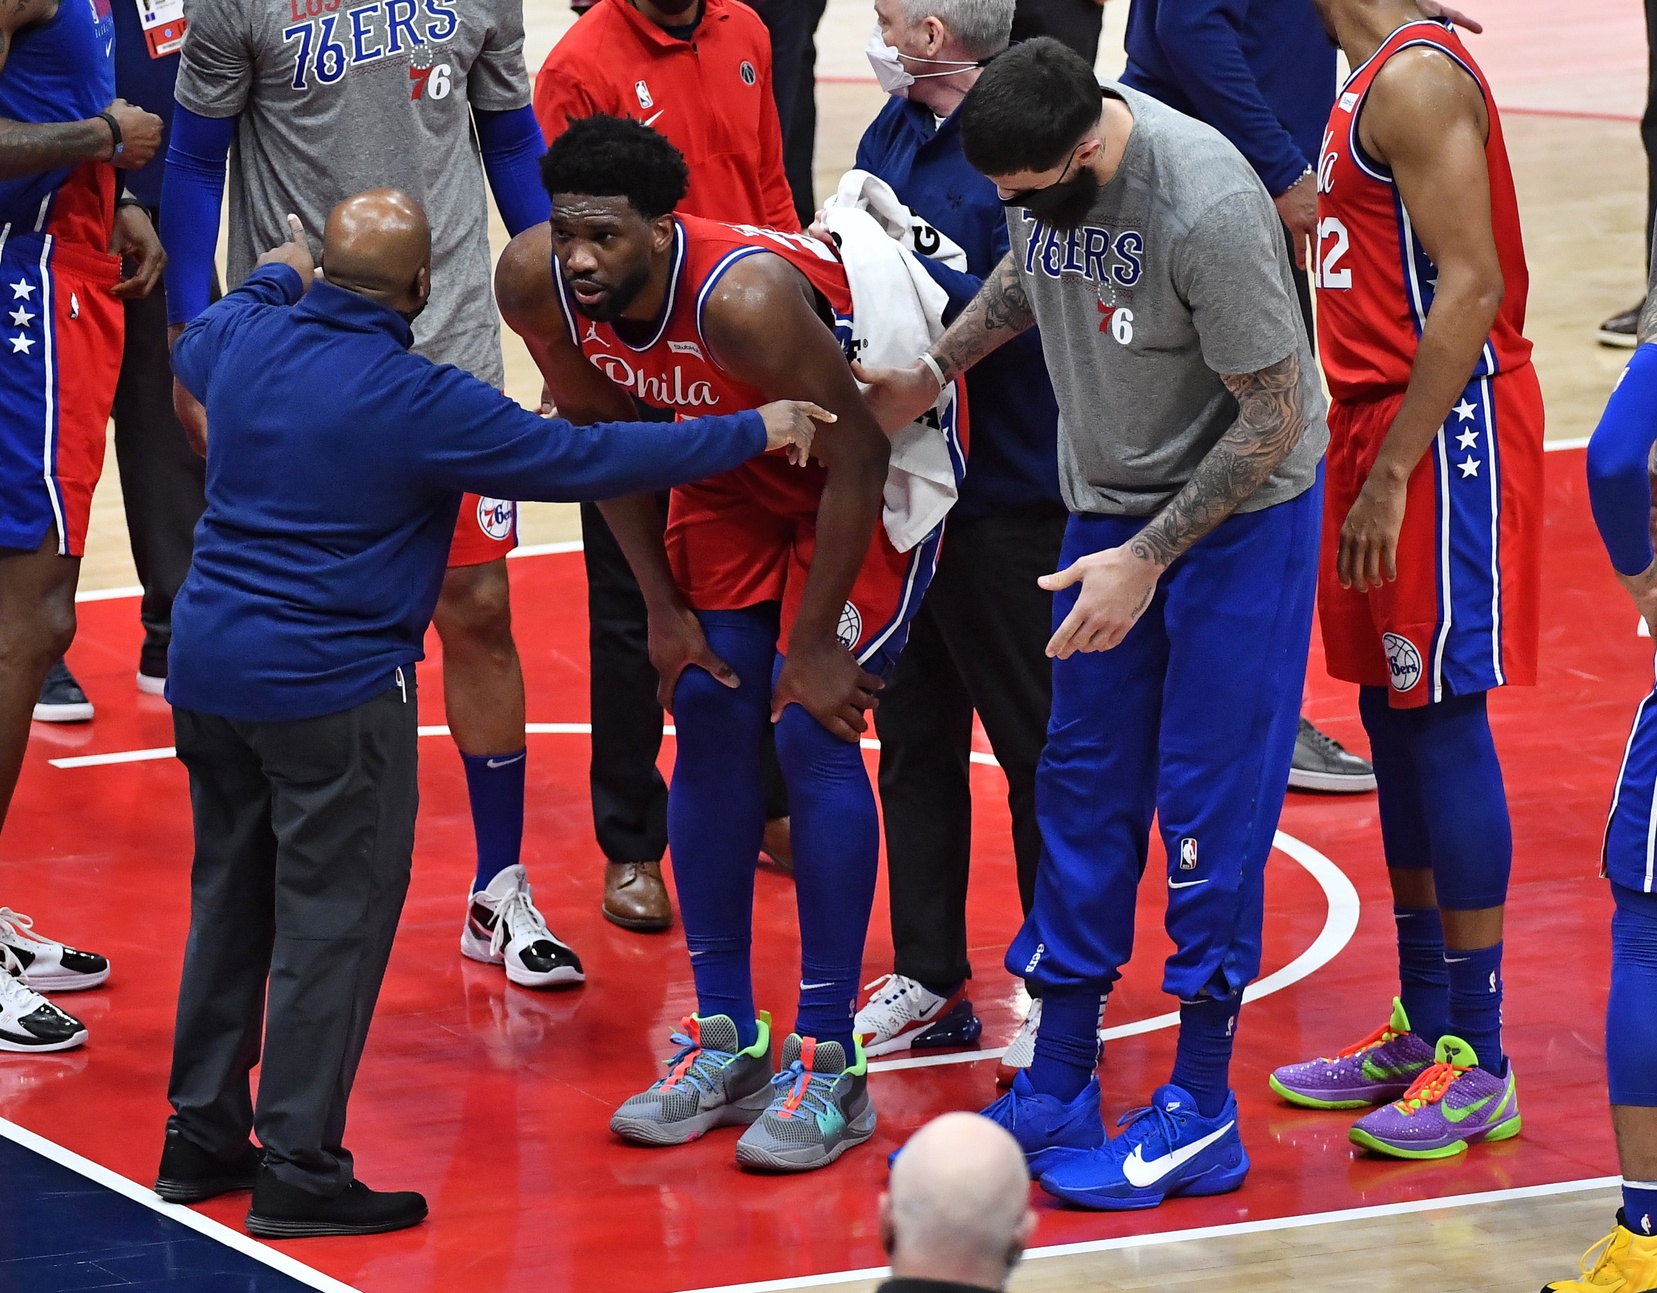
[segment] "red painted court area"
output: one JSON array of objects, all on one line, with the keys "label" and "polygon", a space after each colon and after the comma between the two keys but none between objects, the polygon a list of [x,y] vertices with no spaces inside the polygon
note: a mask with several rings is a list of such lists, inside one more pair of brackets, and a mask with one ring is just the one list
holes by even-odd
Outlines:
[{"label": "red painted court area", "polygon": [[[507,986],[499,971],[461,960],[457,945],[473,858],[463,772],[446,736],[422,741],[422,803],[412,891],[353,1104],[348,1140],[368,1184],[425,1191],[433,1209],[425,1227],[392,1236],[277,1245],[317,1269],[365,1290],[432,1291],[475,1280],[503,1290],[610,1288],[626,1293],[694,1289],[880,1265],[873,1215],[888,1152],[931,1116],[994,1098],[992,1061],[882,1071],[871,1082],[882,1124],[873,1142],[823,1173],[790,1179],[744,1175],[732,1165],[733,1131],[666,1152],[622,1146],[606,1130],[612,1107],[657,1075],[670,1028],[694,1006],[681,935],[628,934],[599,917],[602,860],[591,838],[584,734],[532,734],[526,858],[542,911],[586,961],[586,986],[541,995]],[[1514,813],[1516,861],[1507,937],[1507,1046],[1519,1072],[1524,1135],[1443,1166],[1356,1159],[1345,1137],[1349,1116],[1289,1110],[1265,1089],[1270,1067],[1354,1042],[1383,1019],[1394,988],[1393,936],[1373,799],[1290,795],[1281,828],[1344,871],[1362,901],[1354,934],[1326,965],[1248,1008],[1241,1020],[1234,1072],[1254,1172],[1242,1192],[1122,1218],[1057,1210],[1038,1191],[1041,1245],[1599,1176],[1616,1170],[1604,1103],[1602,1042],[1611,901],[1596,873],[1602,819],[1634,706],[1651,684],[1651,653],[1592,533],[1579,450],[1549,454],[1542,687],[1501,695],[1493,705]],[[91,1044],[63,1057],[0,1056],[0,1114],[138,1182],[151,1182],[160,1148],[173,1010],[187,920],[190,840],[186,776],[172,759],[60,768],[48,760],[170,745],[166,706],[133,693],[131,676],[140,634],[134,601],[86,602],[70,663],[99,707],[90,727],[36,730],[0,863],[0,902],[32,914],[48,933],[108,953],[115,968],[109,987],[63,1000],[91,1026]],[[581,724],[587,719],[585,598],[579,557],[551,555],[511,563],[532,723]],[[1000,771],[978,765],[971,916],[977,1001],[988,1047],[1004,1045],[1015,1027],[1014,986],[999,959],[1019,920]],[[1288,967],[1340,920],[1315,876],[1280,850],[1271,863],[1265,971]],[[798,954],[791,883],[761,867],[755,947],[759,996],[785,1031],[792,1018]],[[1112,1028],[1161,1015],[1162,895],[1156,859],[1140,899],[1141,946],[1106,1016]],[[1165,1027],[1109,1041],[1102,1076],[1107,1118],[1143,1102],[1171,1065],[1174,1035]],[[1313,658],[1308,713],[1340,738],[1363,749],[1352,688],[1329,682]],[[868,979],[891,968],[883,886],[864,962]],[[441,724],[440,670],[431,661],[420,670],[424,722]],[[239,1228],[246,1196],[206,1204],[205,1214]]]}]

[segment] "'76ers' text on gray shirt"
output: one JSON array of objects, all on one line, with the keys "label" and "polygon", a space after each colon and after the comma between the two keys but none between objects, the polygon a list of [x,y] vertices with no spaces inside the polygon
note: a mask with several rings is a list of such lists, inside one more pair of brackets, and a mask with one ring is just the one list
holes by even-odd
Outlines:
[{"label": "'76ers' text on gray shirt", "polygon": [[523,58],[522,0],[186,0],[188,27],[174,94],[181,105],[203,117],[241,116],[229,160],[229,280],[234,287],[250,273],[259,254],[287,239],[286,213],[298,213],[317,251],[326,216],[337,203],[365,189],[398,188],[423,203],[433,231],[431,303],[415,324],[416,350],[437,362],[453,363],[499,388],[504,374],[492,291],[485,183],[469,110],[506,111],[527,105],[531,94]]},{"label": "'76ers' text on gray shirt", "polygon": [[1328,439],[1325,405],[1288,265],[1283,230],[1276,208],[1248,163],[1218,132],[1133,90],[1110,83],[1105,92],[1125,101],[1135,120],[1121,165],[1075,231],[1056,230],[1024,210],[1009,210],[1011,251],[1035,314],[1060,410],[1059,465],[1062,492],[1072,512],[1150,516],[1168,503],[1238,416],[1238,406],[1220,376],[1257,372],[1298,353],[1308,427],[1300,444],[1240,511],[1256,511],[1291,499],[1311,486]]}]

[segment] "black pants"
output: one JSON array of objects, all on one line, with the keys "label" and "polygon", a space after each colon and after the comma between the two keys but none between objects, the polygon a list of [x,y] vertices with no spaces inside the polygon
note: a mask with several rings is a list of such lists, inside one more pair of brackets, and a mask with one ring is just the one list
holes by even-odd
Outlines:
[{"label": "black pants", "polygon": [[[293,1186],[332,1198],[352,1182],[352,1157],[342,1146],[348,1102],[409,883],[417,803],[417,722],[413,671],[406,670],[404,683],[344,713],[295,722],[247,723],[175,708],[176,750],[189,772],[196,847],[191,879],[191,923],[183,965],[169,1094],[175,1124],[198,1148],[230,1155],[255,1131],[275,1175]],[[250,1096],[249,1069],[261,1060],[261,1022],[265,1041],[256,1106]]]},{"label": "black pants", "polygon": [[1645,0],[1645,11],[1648,46],[1648,90],[1647,101],[1641,124],[1641,137],[1648,164],[1648,196],[1645,231],[1648,272],[1655,228],[1657,224],[1657,0]]},{"label": "black pants", "polygon": [[773,86],[784,143],[784,166],[802,228],[809,224],[815,213],[813,166],[816,124],[815,79],[815,33],[826,9],[827,0],[765,0],[758,9],[770,33],[773,55]]},{"label": "black pants", "polygon": [[875,715],[881,747],[879,779],[886,837],[895,970],[941,992],[971,976],[967,953],[966,904],[971,848],[970,752],[973,714],[976,709],[1006,776],[1021,905],[1028,914],[1042,842],[1035,813],[1035,781],[1051,706],[1051,667],[1044,650],[1051,633],[1052,598],[1035,581],[1056,569],[1067,517],[1060,514],[950,519],[939,567]]},{"label": "black pants", "polygon": [[146,634],[138,667],[147,675],[164,677],[171,634],[171,605],[191,565],[194,528],[204,512],[204,461],[191,447],[173,411],[172,381],[167,342],[167,307],[164,288],[158,285],[148,298],[125,302],[125,345],[114,402],[115,448],[130,544],[137,573],[144,590],[139,614]]},{"label": "black pants", "polygon": [[[591,741],[590,786],[596,840],[608,862],[659,862],[666,850],[667,786],[657,766],[664,715],[656,699],[659,678],[648,656],[648,619],[644,599],[630,565],[596,505],[581,503],[583,550],[588,585]],[[772,740],[765,743],[767,817],[773,819],[788,815],[786,795]],[[665,521],[668,495],[659,497],[659,510]]]},{"label": "black pants", "polygon": [[1015,43],[1043,36],[1055,38],[1082,56],[1091,66],[1096,60],[1102,27],[1103,5],[1095,0],[1016,0],[1011,39]]}]

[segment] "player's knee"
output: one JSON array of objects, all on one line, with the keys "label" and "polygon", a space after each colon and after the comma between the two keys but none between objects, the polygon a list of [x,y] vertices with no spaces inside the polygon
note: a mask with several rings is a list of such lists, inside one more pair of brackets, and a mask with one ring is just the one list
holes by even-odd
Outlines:
[{"label": "player's knee", "polygon": [[845,741],[827,730],[802,706],[795,704],[786,707],[776,725],[776,746],[779,763],[791,787],[804,777],[832,778],[854,774],[867,780],[859,744]]},{"label": "player's knee", "polygon": [[446,650],[451,651],[462,643],[496,653],[513,651],[509,581],[503,560],[482,565],[452,568],[446,575],[434,618]]},{"label": "player's knee", "polygon": [[73,600],[65,599],[39,602],[31,613],[8,615],[0,625],[0,659],[11,666],[27,669],[48,667],[67,652],[75,637],[76,618]]},{"label": "player's knee", "polygon": [[1643,893],[1612,883],[1617,906],[1612,925],[1612,979],[1607,1018],[1606,1051],[1611,1103],[1624,1106],[1657,1107],[1657,1012],[1652,1011],[1650,1003],[1657,998],[1657,895]]}]

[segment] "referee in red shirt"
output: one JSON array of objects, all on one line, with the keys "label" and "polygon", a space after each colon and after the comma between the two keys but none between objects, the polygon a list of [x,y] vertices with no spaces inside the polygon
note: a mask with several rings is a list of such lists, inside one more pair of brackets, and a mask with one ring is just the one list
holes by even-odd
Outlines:
[{"label": "referee in red shirt", "polygon": [[[557,43],[535,78],[533,109],[549,145],[571,120],[601,113],[640,121],[667,137],[685,157],[689,170],[689,192],[677,209],[683,214],[794,231],[800,227],[784,168],[783,141],[773,92],[770,35],[757,13],[738,0],[598,0]],[[590,782],[596,837],[607,862],[603,915],[626,928],[657,931],[671,925],[671,907],[659,866],[666,847],[667,788],[656,766],[664,717],[656,699],[658,678],[648,658],[646,607],[632,571],[594,504],[582,503],[581,512],[589,600],[592,728]],[[767,746],[767,852],[783,862],[787,859],[786,798],[774,753]]]}]

